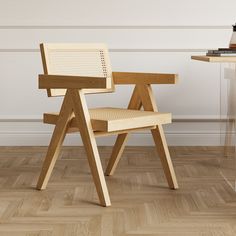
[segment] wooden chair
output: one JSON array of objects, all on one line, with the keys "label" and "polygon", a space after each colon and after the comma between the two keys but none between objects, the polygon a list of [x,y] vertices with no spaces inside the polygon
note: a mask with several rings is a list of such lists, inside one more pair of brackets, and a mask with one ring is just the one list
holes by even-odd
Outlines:
[{"label": "wooden chair", "polygon": [[[60,113],[48,113],[44,114],[44,123],[54,124],[55,128],[48,149],[37,185],[37,190],[45,189],[56,161],[66,133],[73,132],[80,132],[83,143],[85,147],[89,164],[100,202],[102,206],[108,206],[111,204],[100,159],[95,138],[99,136],[111,135],[118,134],[105,174],[109,176],[113,174],[121,157],[129,132],[141,129],[150,129],[170,188],[177,190],[178,186],[162,126],[162,124],[171,123],[171,113],[159,113],[156,104],[150,84],[175,84],[177,80],[177,74],[171,74],[138,73],[122,72],[112,72],[107,49],[105,45],[101,44],[41,44],[40,46],[44,70],[44,74],[39,76],[39,89],[47,89],[48,96],[64,96],[64,98]],[[135,85],[135,87],[127,109],[115,108],[100,108],[88,109],[85,99],[85,94],[94,93],[114,92],[114,85],[131,84]],[[140,110],[142,106],[144,110]]]}]

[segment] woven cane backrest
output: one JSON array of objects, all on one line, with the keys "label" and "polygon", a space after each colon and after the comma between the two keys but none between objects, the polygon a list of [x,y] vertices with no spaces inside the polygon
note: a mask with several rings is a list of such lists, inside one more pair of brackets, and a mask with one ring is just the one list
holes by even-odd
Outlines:
[{"label": "woven cane backrest", "polygon": [[[87,76],[112,78],[112,74],[108,52],[107,47],[103,44],[41,44],[40,46],[43,64],[44,74],[59,75]],[[114,86],[112,81],[112,87],[108,89],[84,89],[84,93],[97,93],[110,92],[114,91]],[[48,89],[48,96],[64,96],[66,91],[65,89]]]}]

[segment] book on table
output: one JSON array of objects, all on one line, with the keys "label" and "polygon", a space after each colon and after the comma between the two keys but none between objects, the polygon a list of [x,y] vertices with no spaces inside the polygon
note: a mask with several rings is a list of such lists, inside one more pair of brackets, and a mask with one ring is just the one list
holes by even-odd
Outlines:
[{"label": "book on table", "polygon": [[230,56],[232,57],[236,57],[236,49],[228,48],[218,48],[220,49],[216,49],[208,50],[208,53],[207,51],[206,56],[221,56],[230,57]]}]

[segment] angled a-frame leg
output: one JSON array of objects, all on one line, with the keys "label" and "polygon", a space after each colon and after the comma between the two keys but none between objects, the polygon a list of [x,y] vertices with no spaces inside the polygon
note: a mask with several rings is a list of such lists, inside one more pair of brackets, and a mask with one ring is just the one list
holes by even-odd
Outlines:
[{"label": "angled a-frame leg", "polygon": [[[157,127],[151,130],[152,134],[157,150],[158,154],[159,154],[164,171],[166,177],[168,182],[169,187],[172,189],[177,189],[178,186],[173,166],[170,155],[162,125],[157,125]],[[131,109],[140,109],[142,105],[146,111],[158,111],[153,93],[150,85],[141,84],[143,85],[136,85],[135,89],[132,96],[129,107]],[[106,175],[111,175],[113,174],[122,155],[127,138],[127,133],[118,135],[115,145],[113,149],[112,154],[107,167]]]},{"label": "angled a-frame leg", "polygon": [[[165,175],[167,179],[169,187],[172,189],[177,189],[178,185],[175,173],[170,155],[165,136],[162,125],[157,125],[156,128],[151,130],[154,141],[164,170]],[[149,111],[158,111],[151,85],[138,85],[139,94],[141,99],[144,110]]]},{"label": "angled a-frame leg", "polygon": [[73,109],[77,123],[78,125],[85,149],[87,153],[88,160],[92,174],[101,205],[106,206],[110,206],[111,204],[107,187],[105,180],[105,177],[103,171],[99,154],[94,134],[92,127],[89,113],[85,99],[85,97],[82,90],[73,89],[69,89],[69,93],[70,93],[73,104]]},{"label": "angled a-frame leg", "polygon": [[72,114],[72,107],[70,101],[70,99],[68,93],[65,96],[59,115],[59,117],[52,136],[48,149],[43,165],[38,181],[37,186],[36,188],[40,190],[45,189],[57,159],[63,142],[67,131],[69,122]]},{"label": "angled a-frame leg", "polygon": [[56,161],[65,136],[72,116],[74,114],[76,119],[87,154],[89,163],[94,181],[101,205],[105,206],[109,206],[111,205],[109,196],[106,184],[98,151],[94,134],[92,128],[88,108],[87,108],[83,92],[76,89],[68,89],[64,99],[57,123],[54,130],[48,150],[39,179],[37,185],[37,189],[45,189],[51,174]]},{"label": "angled a-frame leg", "polygon": [[[121,157],[124,150],[125,145],[128,138],[128,133],[124,133],[118,135],[114,146],[112,152],[111,156],[108,163],[105,173],[105,175],[109,176],[114,174],[114,172]],[[141,110],[140,109],[142,105],[139,96],[137,86],[135,86],[134,90],[129,103],[128,108],[129,109]]]}]

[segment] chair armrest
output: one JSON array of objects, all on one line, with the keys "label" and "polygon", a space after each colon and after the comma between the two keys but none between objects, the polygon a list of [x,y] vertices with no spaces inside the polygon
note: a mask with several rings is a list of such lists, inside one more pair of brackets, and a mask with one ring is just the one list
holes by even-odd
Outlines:
[{"label": "chair armrest", "polygon": [[114,72],[112,73],[113,77],[113,80],[115,84],[173,84],[177,83],[178,77],[178,75],[176,74],[170,74],[150,73],[146,73],[126,72]]},{"label": "chair armrest", "polygon": [[48,75],[40,74],[38,78],[39,80],[39,88],[42,89],[60,89],[58,88],[64,89],[73,88],[80,89],[101,88],[111,88],[111,78],[101,77],[93,77],[79,76],[59,75]]}]

